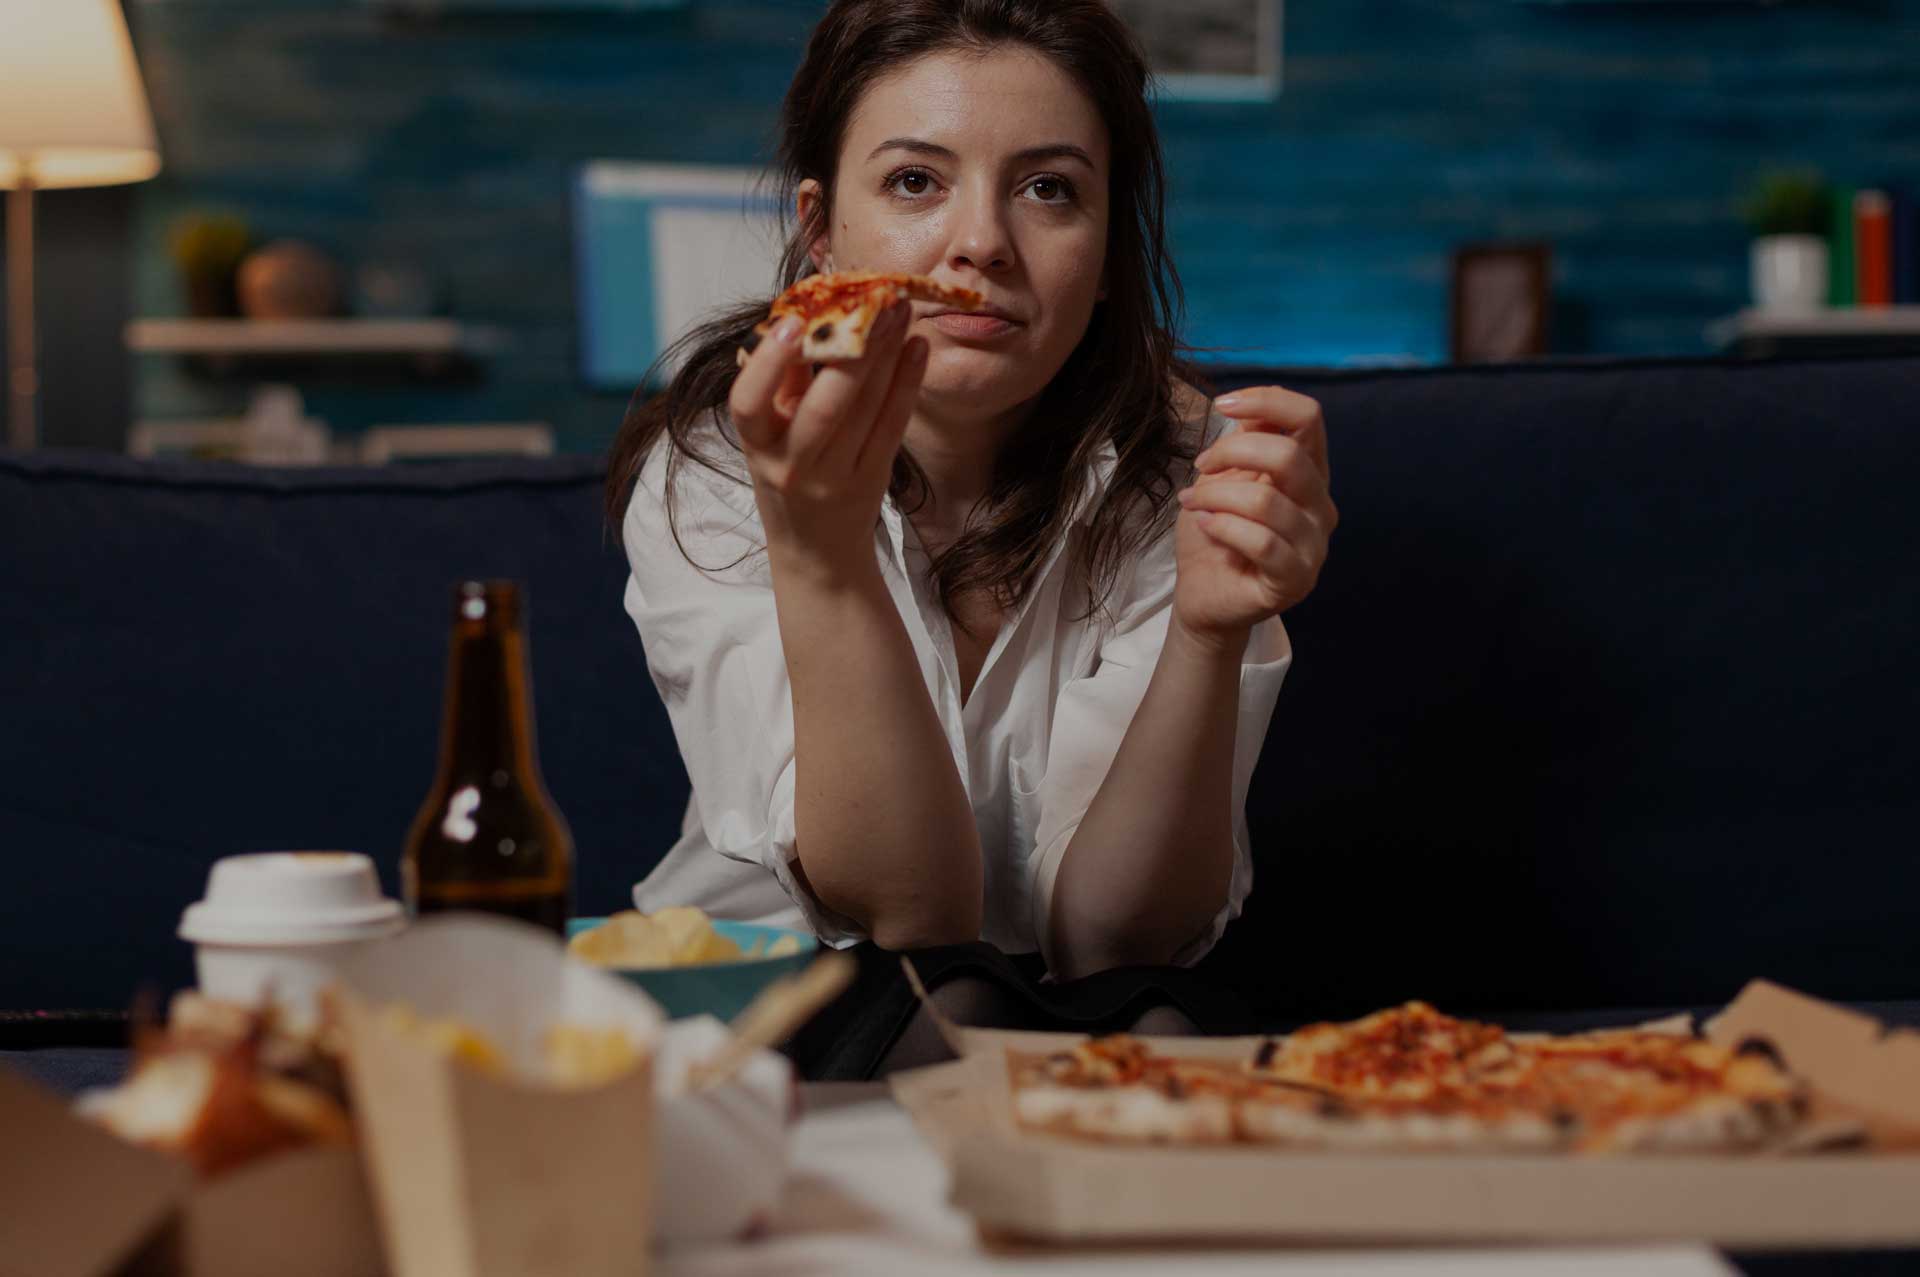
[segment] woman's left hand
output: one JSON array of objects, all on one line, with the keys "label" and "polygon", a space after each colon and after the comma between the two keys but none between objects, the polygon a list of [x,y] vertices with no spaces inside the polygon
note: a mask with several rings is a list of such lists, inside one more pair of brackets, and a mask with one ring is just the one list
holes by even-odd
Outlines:
[{"label": "woman's left hand", "polygon": [[1241,427],[1218,440],[1196,458],[1196,482],[1178,495],[1183,508],[1176,529],[1177,571],[1173,621],[1194,635],[1244,644],[1245,632],[1258,622],[1286,611],[1309,595],[1317,583],[1339,515],[1331,498],[1326,435],[1320,405],[1312,398],[1272,386],[1246,389],[1218,400],[1215,407]]}]

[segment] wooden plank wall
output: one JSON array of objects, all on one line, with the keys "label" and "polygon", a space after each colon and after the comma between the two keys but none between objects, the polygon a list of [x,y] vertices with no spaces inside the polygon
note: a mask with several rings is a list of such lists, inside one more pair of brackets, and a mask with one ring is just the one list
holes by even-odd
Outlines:
[{"label": "wooden plank wall", "polygon": [[[1293,364],[1444,359],[1447,249],[1456,242],[1491,237],[1547,238],[1558,253],[1556,347],[1581,354],[1700,353],[1703,325],[1745,301],[1745,236],[1736,211],[1744,184],[1769,165],[1810,162],[1847,181],[1920,180],[1920,0],[1843,3],[1531,3],[1524,0],[1287,0],[1285,90],[1274,103],[1161,105],[1174,180],[1176,249],[1190,294],[1191,338],[1244,359]],[[477,387],[308,388],[313,408],[346,431],[379,421],[551,420],[570,450],[602,447],[617,424],[623,401],[584,390],[575,374],[568,185],[577,164],[600,157],[738,164],[763,156],[777,103],[819,5],[812,0],[694,0],[678,13],[490,15],[399,25],[355,0],[145,0],[130,10],[166,156],[164,176],[138,190],[133,304],[140,314],[179,313],[180,295],[163,251],[167,225],[188,208],[236,209],[268,233],[309,237],[349,259],[417,262],[442,281],[454,314],[509,329],[517,345]],[[134,369],[135,412],[156,418],[231,408],[239,390],[189,379],[170,359],[141,358]]]}]

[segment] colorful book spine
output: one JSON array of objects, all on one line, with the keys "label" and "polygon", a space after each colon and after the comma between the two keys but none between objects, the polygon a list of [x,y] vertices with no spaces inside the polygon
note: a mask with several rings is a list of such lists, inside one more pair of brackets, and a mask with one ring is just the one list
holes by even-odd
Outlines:
[{"label": "colorful book spine", "polygon": [[1893,305],[1893,232],[1892,201],[1887,192],[1879,189],[1864,189],[1856,193],[1854,204],[1854,236],[1855,300],[1857,305],[1868,307],[1887,307]]},{"label": "colorful book spine", "polygon": [[1895,188],[1893,192],[1893,246],[1894,302],[1898,305],[1920,305],[1920,201],[1916,201],[1914,188]]},{"label": "colorful book spine", "polygon": [[1853,306],[1855,298],[1854,214],[1853,209],[1855,191],[1852,187],[1836,186],[1832,191],[1829,249],[1830,274],[1829,281],[1829,304],[1836,307]]}]

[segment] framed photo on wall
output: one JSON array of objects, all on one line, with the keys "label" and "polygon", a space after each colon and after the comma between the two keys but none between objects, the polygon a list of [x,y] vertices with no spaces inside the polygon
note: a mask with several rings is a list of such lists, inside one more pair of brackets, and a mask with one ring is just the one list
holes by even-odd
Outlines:
[{"label": "framed photo on wall", "polygon": [[577,173],[573,191],[574,243],[581,371],[587,384],[603,391],[630,391],[653,370],[660,379],[671,375],[673,368],[652,369],[677,338],[727,304],[764,297],[771,291],[783,247],[777,209],[760,170],[747,168],[663,165],[608,160],[590,162]]},{"label": "framed photo on wall", "polygon": [[1143,43],[1163,96],[1172,100],[1257,101],[1275,98],[1281,87],[1283,0],[1109,0]]}]

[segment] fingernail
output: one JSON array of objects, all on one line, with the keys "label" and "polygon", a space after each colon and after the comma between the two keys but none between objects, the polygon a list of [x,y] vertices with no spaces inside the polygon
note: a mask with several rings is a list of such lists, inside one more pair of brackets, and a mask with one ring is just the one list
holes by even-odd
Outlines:
[{"label": "fingernail", "polygon": [[1223,411],[1237,408],[1243,401],[1239,392],[1219,397],[1215,402],[1215,406]]},{"label": "fingernail", "polygon": [[1193,489],[1191,487],[1180,490],[1177,494],[1177,499],[1182,506],[1186,506],[1190,504],[1194,496]]},{"label": "fingernail", "polygon": [[1199,454],[1195,461],[1196,467],[1204,467],[1209,461],[1212,455],[1211,448]]},{"label": "fingernail", "polygon": [[800,335],[804,326],[804,322],[799,316],[789,315],[782,318],[774,329],[772,334],[775,339],[784,343],[793,343]]}]

